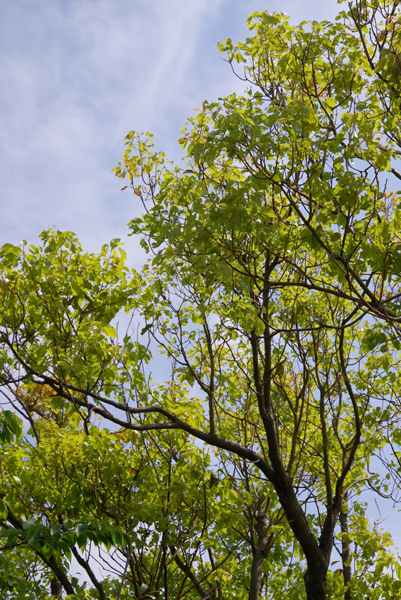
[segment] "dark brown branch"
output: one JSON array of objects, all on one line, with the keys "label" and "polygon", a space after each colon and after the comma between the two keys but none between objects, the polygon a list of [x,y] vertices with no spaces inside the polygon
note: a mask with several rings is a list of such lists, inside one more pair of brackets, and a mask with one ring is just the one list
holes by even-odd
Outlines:
[{"label": "dark brown branch", "polygon": [[[51,569],[57,578],[63,586],[65,590],[68,595],[75,595],[74,589],[66,575],[63,569],[57,562],[53,555],[48,559],[38,550],[32,548],[36,555],[40,557],[43,562]],[[9,510],[8,511],[7,520],[17,529],[23,530],[23,525],[21,521]]]},{"label": "dark brown branch", "polygon": [[100,600],[106,600],[106,596],[102,585],[97,579],[94,574],[90,566],[88,561],[81,557],[75,546],[70,548],[73,554],[80,566],[84,568],[88,575],[94,586],[99,592]]},{"label": "dark brown branch", "polygon": [[174,546],[170,546],[170,551],[175,562],[180,569],[193,584],[194,587],[200,595],[202,599],[206,600],[206,599],[210,598],[210,594],[205,590],[199,582],[196,576],[192,571],[189,566],[182,561],[178,555],[178,551]]}]

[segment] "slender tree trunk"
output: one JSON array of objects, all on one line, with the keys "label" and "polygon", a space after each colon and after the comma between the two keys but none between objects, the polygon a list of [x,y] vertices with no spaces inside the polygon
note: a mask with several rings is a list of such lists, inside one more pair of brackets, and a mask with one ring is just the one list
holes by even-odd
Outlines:
[{"label": "slender tree trunk", "polygon": [[344,600],[352,600],[351,590],[349,589],[352,581],[352,571],[350,561],[350,540],[348,532],[348,508],[347,501],[348,497],[347,493],[344,497],[343,503],[342,510],[340,514],[340,522],[342,537],[342,553],[343,575],[344,584],[349,587],[346,591],[344,596]]},{"label": "slender tree trunk", "polygon": [[268,540],[268,534],[269,528],[266,515],[262,514],[256,517],[257,523],[256,527],[257,541],[257,545],[253,552],[253,556],[251,572],[251,577],[249,595],[249,600],[258,600],[259,598],[261,583],[263,561],[269,552],[272,538]]}]

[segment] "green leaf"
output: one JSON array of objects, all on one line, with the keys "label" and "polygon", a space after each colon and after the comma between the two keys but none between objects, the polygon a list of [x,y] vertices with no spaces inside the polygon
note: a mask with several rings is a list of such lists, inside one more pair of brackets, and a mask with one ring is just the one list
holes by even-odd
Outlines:
[{"label": "green leaf", "polygon": [[141,331],[141,335],[144,335],[147,331],[151,330],[151,329],[153,325],[151,324],[147,324]]},{"label": "green leaf", "polygon": [[107,325],[102,328],[107,336],[113,338],[117,337],[117,334],[115,328],[110,325]]},{"label": "green leaf", "polygon": [[60,396],[53,396],[51,403],[52,404],[54,408],[58,409],[59,408],[63,405],[64,401],[64,399]]},{"label": "green leaf", "polygon": [[58,523],[54,525],[50,528],[50,535],[53,536],[57,533],[62,529],[62,525]]},{"label": "green leaf", "polygon": [[117,546],[121,546],[122,544],[122,537],[121,532],[117,529],[112,529],[111,532],[113,543]]},{"label": "green leaf", "polygon": [[5,520],[6,518],[7,520],[8,511],[7,507],[3,499],[0,498],[0,517]]},{"label": "green leaf", "polygon": [[20,530],[11,528],[4,532],[7,538],[7,545],[10,546],[14,545],[18,539],[21,533]]},{"label": "green leaf", "polygon": [[47,560],[49,560],[53,554],[54,550],[52,546],[51,545],[46,543],[47,544],[42,545],[40,549],[41,553],[44,555]]},{"label": "green leaf", "polygon": [[120,238],[116,238],[112,240],[111,239],[110,245],[111,249],[113,249],[118,246],[122,245]]},{"label": "green leaf", "polygon": [[4,444],[5,443],[11,443],[14,438],[19,439],[22,435],[22,429],[19,422],[18,417],[10,411],[6,410],[7,411],[2,410],[0,413],[0,442]]},{"label": "green leaf", "polygon": [[78,537],[82,536],[87,530],[88,528],[88,524],[86,523],[79,523],[75,525],[74,529],[77,536]]}]

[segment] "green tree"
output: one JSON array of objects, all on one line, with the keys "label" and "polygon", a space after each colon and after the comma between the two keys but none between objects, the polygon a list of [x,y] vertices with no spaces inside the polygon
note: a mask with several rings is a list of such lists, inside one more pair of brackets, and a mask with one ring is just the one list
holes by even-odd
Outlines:
[{"label": "green tree", "polygon": [[[68,411],[52,419],[62,428],[64,418],[74,418],[82,439],[103,436],[92,422],[96,416],[115,424],[122,436],[136,431],[143,450],[152,443],[167,461],[152,459],[136,493],[152,489],[148,527],[158,534],[143,554],[143,580],[133,578],[133,593],[163,593],[165,598],[196,592],[198,597],[259,599],[281,596],[319,600],[330,598],[399,598],[398,560],[379,546],[389,540],[368,528],[362,498],[365,487],[388,494],[388,479],[399,474],[400,368],[400,193],[388,190],[387,175],[401,179],[396,167],[400,151],[399,49],[401,34],[399,2],[359,1],[333,23],[306,23],[293,27],[284,14],[256,13],[249,18],[251,37],[234,47],[230,39],[220,46],[250,87],[244,96],[233,95],[204,106],[185,126],[179,141],[187,156],[185,168],[175,166],[154,150],[150,135],[127,134],[127,149],[115,175],[128,180],[145,207],[144,215],[129,224],[151,257],[141,273],[129,271],[118,239],[95,256],[84,253],[71,232],[43,232],[41,247],[2,246],[1,367],[3,387],[20,400],[39,449],[45,443],[37,422],[39,392],[33,402],[18,390],[25,385],[45,386],[54,393],[53,406]],[[130,529],[124,524],[130,514],[145,509],[117,503],[122,534],[109,529],[108,543],[127,550],[138,530],[138,522]],[[169,381],[152,383],[147,366],[157,345],[171,363]],[[122,309],[142,321],[142,342],[129,334],[117,336],[115,320]],[[114,489],[113,477],[128,487],[126,462],[131,454],[118,443],[113,450],[119,456],[104,489]],[[187,486],[174,510],[161,501],[173,474]],[[64,555],[91,528],[78,510],[75,534],[66,525]],[[186,531],[198,510],[200,519],[192,535],[200,541],[179,559],[182,542],[175,531]],[[94,499],[96,509],[91,527],[111,528],[112,519]],[[176,456],[187,453],[199,468],[196,486]],[[82,498],[91,498],[102,477],[103,457]],[[372,460],[390,445],[393,457],[373,473]],[[46,531],[35,520],[36,542],[42,555]],[[32,487],[25,493],[34,520],[39,513]],[[63,551],[63,534],[58,546],[50,546],[48,562]],[[333,552],[339,543],[340,569],[332,570]],[[7,487],[8,518],[16,495]],[[163,557],[155,572],[149,566],[156,555]]]},{"label": "green tree", "polygon": [[[43,246],[24,250],[8,246],[3,249],[3,269],[7,269],[7,290],[3,295],[3,389],[16,412],[24,415],[30,427],[26,441],[12,444],[12,433],[20,434],[14,417],[7,416],[14,424],[2,451],[3,550],[9,550],[6,585],[20,594],[24,579],[31,583],[27,593],[39,598],[35,575],[26,572],[38,563],[42,583],[57,577],[67,593],[81,598],[85,592],[68,573],[72,553],[86,572],[96,598],[117,597],[122,575],[100,581],[82,551],[99,544],[129,563],[132,571],[125,579],[125,592],[138,595],[142,589],[180,599],[180,594],[202,596],[274,598],[286,591],[289,597],[303,597],[299,579],[303,570],[299,543],[292,551],[288,523],[272,483],[259,472],[267,463],[263,430],[252,382],[253,361],[238,325],[224,315],[221,307],[232,310],[231,305],[218,299],[219,313],[209,311],[191,294],[189,304],[169,276],[170,300],[162,290],[159,275],[151,287],[148,273],[122,281],[121,253],[104,248],[99,256],[84,254],[72,234],[45,232]],[[318,327],[319,344],[315,347],[309,338],[285,339],[286,361],[281,359],[272,383],[281,454],[294,466],[292,478],[312,534],[318,535],[321,521],[313,511],[325,500],[324,449],[321,424],[332,418],[328,459],[333,471],[350,454],[355,423],[340,386],[341,376],[332,365],[335,348],[326,348],[322,330]],[[149,359],[149,350],[127,337],[118,345],[110,321],[121,303],[128,305],[131,300],[153,317],[152,332],[162,335],[166,351],[174,357],[171,382],[155,385],[143,376],[143,361]],[[347,486],[359,493],[371,453],[383,446],[382,428],[391,424],[391,415],[363,404],[366,441],[360,445]],[[372,354],[363,368],[354,359],[348,369],[363,392],[359,401],[367,403],[372,396],[364,389],[380,379],[384,398],[388,392],[381,364]],[[354,586],[367,583],[366,564],[379,553],[379,537],[374,542],[365,526],[365,556],[361,556]],[[213,396],[205,395],[207,406],[215,411],[215,429],[219,434],[210,434],[210,422],[193,387],[207,385],[212,376],[217,383]],[[314,381],[335,374],[334,390],[322,415],[322,395],[316,398]],[[216,451],[210,456],[192,443],[188,434],[207,441]],[[99,429],[96,414],[119,426],[116,432]],[[297,365],[290,354],[303,348],[300,339],[310,350]],[[336,573],[329,582],[329,594],[342,589]],[[176,289],[182,297],[179,312],[172,292]],[[374,563],[379,567],[390,559],[387,553]],[[148,424],[141,415],[160,414]],[[348,528],[347,535],[356,542],[356,531]],[[19,560],[23,548],[25,564]]]},{"label": "green tree", "polygon": [[[69,575],[72,555],[87,578],[86,591],[96,598],[115,598],[123,580],[123,597],[141,597],[141,589],[157,597],[167,585],[171,597],[206,597],[221,592],[220,580],[224,581],[228,597],[246,598],[248,572],[244,574],[244,563],[251,563],[252,549],[258,542],[249,541],[248,536],[255,536],[254,518],[263,502],[268,516],[262,524],[263,534],[270,537],[268,548],[263,547],[264,557],[268,557],[269,569],[281,571],[290,559],[292,544],[282,512],[275,502],[263,495],[267,488],[263,482],[250,487],[247,471],[225,478],[223,472],[213,473],[207,456],[178,432],[148,438],[122,430],[111,433],[95,424],[79,426],[79,417],[73,407],[66,415],[66,405],[48,388],[32,384],[19,389],[16,396],[20,409],[29,411],[37,442],[27,439],[14,446],[6,445],[0,453],[2,468],[0,483],[3,498],[2,531],[4,557],[0,590],[9,590],[9,597],[28,598],[46,598],[50,580],[60,581],[66,592],[80,598],[86,596],[76,577]],[[96,555],[101,544],[101,556],[115,569],[115,577],[107,577],[96,568]],[[274,527],[275,548],[272,554],[272,531]]]}]

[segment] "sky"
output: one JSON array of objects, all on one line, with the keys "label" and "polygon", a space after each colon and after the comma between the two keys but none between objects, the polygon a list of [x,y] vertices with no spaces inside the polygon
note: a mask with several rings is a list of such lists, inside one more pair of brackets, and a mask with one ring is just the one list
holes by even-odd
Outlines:
[{"label": "sky", "polygon": [[204,100],[212,101],[235,90],[241,92],[241,85],[217,49],[217,42],[229,37],[236,41],[246,38],[246,19],[251,12],[265,10],[274,11],[283,10],[297,22],[306,19],[333,19],[339,10],[335,0],[297,2],[293,0],[83,0],[44,0],[40,2],[3,0],[0,9],[0,170],[1,181],[0,202],[1,217],[0,243],[37,243],[39,232],[50,227],[75,231],[86,249],[96,251],[111,239],[118,237],[127,242],[132,264],[140,263],[143,257],[136,240],[127,238],[127,222],[140,211],[140,203],[131,191],[121,192],[122,183],[110,172],[123,155],[125,136],[129,130],[153,132],[156,146],[174,160],[181,155],[177,141],[182,124]]},{"label": "sky", "polygon": [[127,0],[2,0],[0,10],[0,224],[0,245],[7,242],[18,244],[24,239],[37,244],[39,232],[50,227],[73,230],[78,236],[85,249],[96,251],[116,236],[126,243],[130,264],[138,267],[144,260],[136,238],[128,238],[127,222],[140,212],[141,206],[137,197],[129,190],[121,192],[122,183],[111,172],[122,156],[125,136],[129,130],[153,132],[156,147],[172,159],[180,159],[180,147],[177,142],[182,124],[204,100],[212,101],[233,91],[241,92],[240,84],[217,49],[217,42],[229,37],[235,42],[247,37],[246,20],[251,11],[285,11],[294,23],[304,20],[333,20],[340,8],[334,0]]}]

